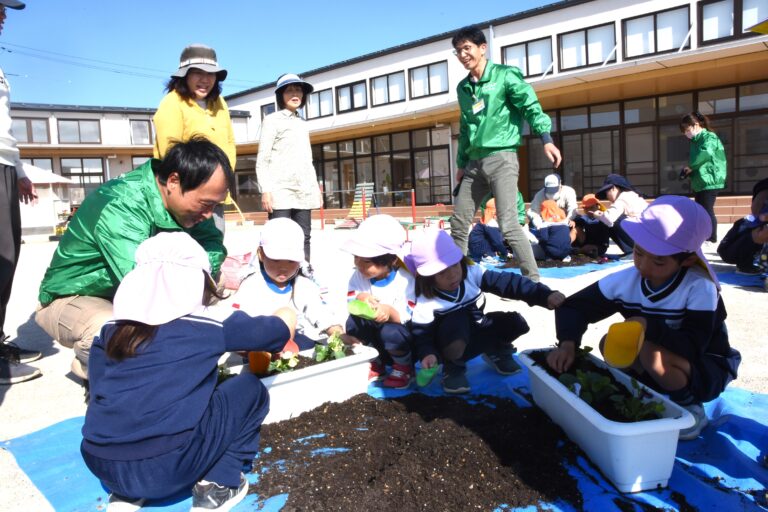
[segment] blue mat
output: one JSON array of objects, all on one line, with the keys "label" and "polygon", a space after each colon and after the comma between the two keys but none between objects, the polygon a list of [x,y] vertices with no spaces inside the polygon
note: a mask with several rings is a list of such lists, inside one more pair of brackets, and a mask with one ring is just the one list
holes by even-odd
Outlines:
[{"label": "blue mat", "polygon": [[[768,484],[768,469],[759,462],[768,455],[768,395],[757,394],[736,388],[729,388],[719,399],[704,405],[711,422],[698,440],[679,443],[675,465],[666,490],[621,495],[585,458],[568,467],[583,494],[584,510],[645,510],[649,508],[710,510],[719,512],[741,510],[768,510],[765,491]],[[83,417],[78,417],[58,423],[40,431],[5,442],[3,446],[13,454],[21,468],[57,511],[94,511],[103,510],[107,494],[83,463],[79,450]],[[494,373],[477,357],[469,363],[467,374],[474,393],[508,398],[523,407],[530,406],[527,372],[504,378]],[[276,512],[284,508],[288,495],[279,495],[265,500],[250,494],[235,510],[259,510],[265,512]],[[145,510],[188,511],[192,503],[188,494],[146,506]],[[368,393],[375,398],[389,398],[417,391],[411,390],[387,390],[371,385]],[[562,503],[540,504],[529,507],[559,511],[575,510],[569,505]],[[428,386],[418,391],[431,396],[443,395],[438,378]],[[513,510],[503,504],[499,504],[498,512]],[[250,474],[251,483],[255,482],[259,476]],[[270,446],[262,446],[262,450],[270,450]],[[273,468],[260,468],[267,472]],[[333,453],[323,452],[324,457]]]},{"label": "blue mat", "polygon": [[763,288],[765,279],[766,279],[765,275],[744,275],[738,274],[734,271],[729,272],[718,272],[717,277],[721,284],[724,284],[748,288]]},{"label": "blue mat", "polygon": [[[588,263],[581,265],[559,267],[543,268],[539,268],[539,273],[542,278],[566,279],[609,268],[617,268],[632,262],[627,260],[612,259],[604,263]],[[514,272],[520,274],[521,272],[519,268],[502,268],[503,262],[492,263],[488,262],[479,262],[478,264],[489,270],[504,272]]]}]

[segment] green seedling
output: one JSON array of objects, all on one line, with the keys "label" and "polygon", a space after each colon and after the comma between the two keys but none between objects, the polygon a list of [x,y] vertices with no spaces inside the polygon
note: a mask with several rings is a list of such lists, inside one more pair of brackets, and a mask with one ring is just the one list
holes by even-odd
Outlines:
[{"label": "green seedling", "polygon": [[587,403],[591,405],[596,402],[599,402],[608,398],[619,391],[617,387],[612,383],[610,377],[594,372],[585,372],[577,369],[575,376],[571,374],[561,374],[558,380],[562,383]]},{"label": "green seedling", "polygon": [[370,320],[374,320],[377,315],[376,309],[371,306],[368,302],[356,299],[355,299],[348,302],[348,310],[350,314],[366,319]]},{"label": "green seedling", "polygon": [[298,365],[298,355],[291,352],[283,352],[278,359],[274,360],[269,364],[268,371],[271,372],[283,372],[290,371]]},{"label": "green seedling", "polygon": [[328,339],[328,345],[316,344],[314,350],[314,357],[317,362],[321,362],[331,360],[340,359],[346,356],[345,350],[345,346],[341,338],[338,334],[333,334]]},{"label": "green seedling", "polygon": [[438,371],[440,366],[436,365],[431,368],[420,368],[417,372],[416,377],[417,385],[420,387],[424,387],[428,385],[432,380]]},{"label": "green seedling", "polygon": [[611,398],[617,411],[629,420],[634,421],[640,421],[660,418],[664,412],[665,408],[662,402],[656,400],[650,401],[643,401],[644,392],[636,380],[631,378],[632,392],[632,396],[628,397],[623,397],[620,395],[613,395]]}]

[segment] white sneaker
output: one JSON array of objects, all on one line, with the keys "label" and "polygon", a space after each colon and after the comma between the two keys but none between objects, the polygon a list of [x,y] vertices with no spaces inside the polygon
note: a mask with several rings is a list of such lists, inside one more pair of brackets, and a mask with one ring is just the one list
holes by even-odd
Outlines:
[{"label": "white sneaker", "polygon": [[134,512],[140,510],[146,500],[144,498],[136,499],[131,501],[128,499],[112,493],[111,492],[108,498],[107,512]]},{"label": "white sneaker", "polygon": [[563,264],[564,263],[568,263],[571,262],[572,259],[570,255],[569,255],[562,259]]},{"label": "white sneaker", "polygon": [[682,430],[679,433],[679,440],[685,441],[696,439],[708,424],[708,419],[701,403],[696,403],[682,407],[693,415],[695,422],[693,426]]}]

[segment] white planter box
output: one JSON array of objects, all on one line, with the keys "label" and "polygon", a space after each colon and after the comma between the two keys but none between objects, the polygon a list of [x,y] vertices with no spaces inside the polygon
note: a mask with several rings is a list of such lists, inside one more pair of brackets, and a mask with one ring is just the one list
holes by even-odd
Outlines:
[{"label": "white planter box", "polygon": [[[679,431],[692,426],[695,420],[688,411],[641,384],[653,397],[647,400],[658,400],[663,402],[665,409],[663,418],[631,423],[624,423],[608,420],[533,361],[528,354],[537,350],[526,350],[520,354],[520,360],[528,369],[532,394],[535,402],[550,418],[564,430],[570,439],[580,446],[589,458],[616,487],[621,492],[634,492],[666,486],[673,467],[678,440]],[[626,374],[609,367],[602,361],[590,354],[589,358],[597,365],[609,369],[618,381],[631,390],[631,380]]]},{"label": "white planter box", "polygon": [[[263,423],[271,423],[289,419],[329,401],[342,402],[353,396],[367,391],[368,385],[369,362],[379,355],[375,348],[357,344],[354,348],[355,353],[344,358],[325,362],[301,369],[260,379],[270,392],[270,411]],[[239,373],[243,371],[250,371],[247,365],[240,365],[229,368],[232,373]],[[313,349],[300,352],[302,356],[313,357]]]}]

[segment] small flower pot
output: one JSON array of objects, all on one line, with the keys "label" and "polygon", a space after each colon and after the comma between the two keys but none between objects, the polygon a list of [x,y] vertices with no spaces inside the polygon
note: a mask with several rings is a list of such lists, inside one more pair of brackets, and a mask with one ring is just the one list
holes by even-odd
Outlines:
[{"label": "small flower pot", "polygon": [[[662,401],[665,410],[661,418],[630,423],[624,423],[608,420],[533,361],[529,354],[536,349],[520,353],[520,360],[527,368],[534,401],[586,454],[605,476],[621,492],[627,493],[666,487],[672,471],[678,440],[679,431],[692,426],[695,420],[689,412],[656,392],[640,384],[651,396],[647,400]],[[631,390],[631,378],[624,373],[609,367],[601,360],[589,354],[588,358],[595,364],[610,371],[619,385]]]},{"label": "small flower pot", "polygon": [[[375,348],[362,345],[355,345],[353,354],[343,358],[316,364],[312,366],[263,378],[262,382],[268,389],[270,396],[270,410],[263,423],[271,423],[289,419],[329,401],[342,402],[353,396],[367,391],[368,383],[369,362],[379,355]],[[238,373],[249,370],[248,365],[231,367],[231,373]],[[298,353],[304,357],[313,357],[313,350],[309,349]]]}]

